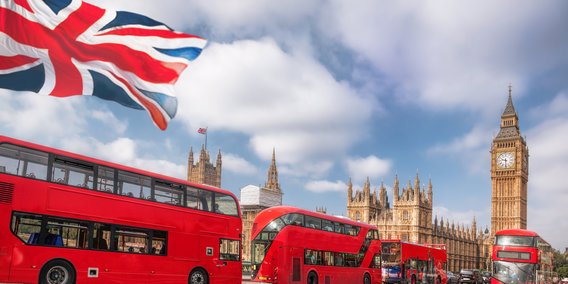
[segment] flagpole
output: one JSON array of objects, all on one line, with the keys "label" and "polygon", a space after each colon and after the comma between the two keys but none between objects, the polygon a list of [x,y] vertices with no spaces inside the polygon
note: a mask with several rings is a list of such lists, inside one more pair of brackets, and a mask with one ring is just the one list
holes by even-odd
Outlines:
[{"label": "flagpole", "polygon": [[207,151],[207,138],[208,132],[207,134],[208,127],[206,127],[205,130],[205,148]]}]

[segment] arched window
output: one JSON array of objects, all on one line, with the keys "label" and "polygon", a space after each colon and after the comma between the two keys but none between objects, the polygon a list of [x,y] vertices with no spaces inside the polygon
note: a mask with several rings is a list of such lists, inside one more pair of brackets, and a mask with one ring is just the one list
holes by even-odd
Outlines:
[{"label": "arched window", "polygon": [[355,220],[357,221],[361,221],[361,214],[358,210],[355,215]]}]

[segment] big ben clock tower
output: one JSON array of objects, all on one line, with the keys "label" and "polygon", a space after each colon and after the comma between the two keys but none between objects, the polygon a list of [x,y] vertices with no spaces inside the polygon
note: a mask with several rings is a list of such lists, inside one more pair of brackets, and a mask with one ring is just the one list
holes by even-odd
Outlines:
[{"label": "big ben clock tower", "polygon": [[528,171],[528,150],[525,139],[521,136],[518,123],[518,117],[513,105],[511,93],[511,86],[509,86],[509,94],[507,103],[501,118],[500,131],[493,141],[491,151],[492,208],[491,217],[491,232],[493,236],[496,231],[506,229],[526,229],[527,225],[527,193]]}]

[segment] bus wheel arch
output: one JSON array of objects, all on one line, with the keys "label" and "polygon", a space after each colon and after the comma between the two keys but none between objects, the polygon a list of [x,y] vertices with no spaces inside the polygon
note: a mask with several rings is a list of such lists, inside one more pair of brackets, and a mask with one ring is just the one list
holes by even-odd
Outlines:
[{"label": "bus wheel arch", "polygon": [[191,284],[208,284],[209,282],[209,278],[208,274],[206,270],[200,267],[197,267],[192,270],[189,275],[188,283]]},{"label": "bus wheel arch", "polygon": [[365,284],[371,284],[371,277],[369,273],[367,271],[364,275],[363,282]]},{"label": "bus wheel arch", "polygon": [[308,273],[307,279],[307,283],[310,284],[318,284],[318,275],[316,271],[312,270]]},{"label": "bus wheel arch", "polygon": [[71,262],[65,259],[52,259],[44,264],[40,270],[39,279],[38,283],[43,284],[74,284],[76,281],[76,271],[74,267]]}]

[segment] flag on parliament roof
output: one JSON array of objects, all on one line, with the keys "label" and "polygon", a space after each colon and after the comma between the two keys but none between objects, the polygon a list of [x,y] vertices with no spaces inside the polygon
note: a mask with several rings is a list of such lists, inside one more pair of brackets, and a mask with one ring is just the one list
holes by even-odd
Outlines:
[{"label": "flag on parliament roof", "polygon": [[201,52],[206,43],[204,38],[174,31],[164,24],[142,15],[129,12],[106,10],[80,0],[0,0],[0,88],[21,91],[29,91],[59,97],[65,97],[77,95],[90,95],[113,101],[128,107],[147,110],[156,125],[162,130],[166,129],[169,120],[175,116],[177,109],[177,99],[174,93],[174,85],[181,73]]}]

